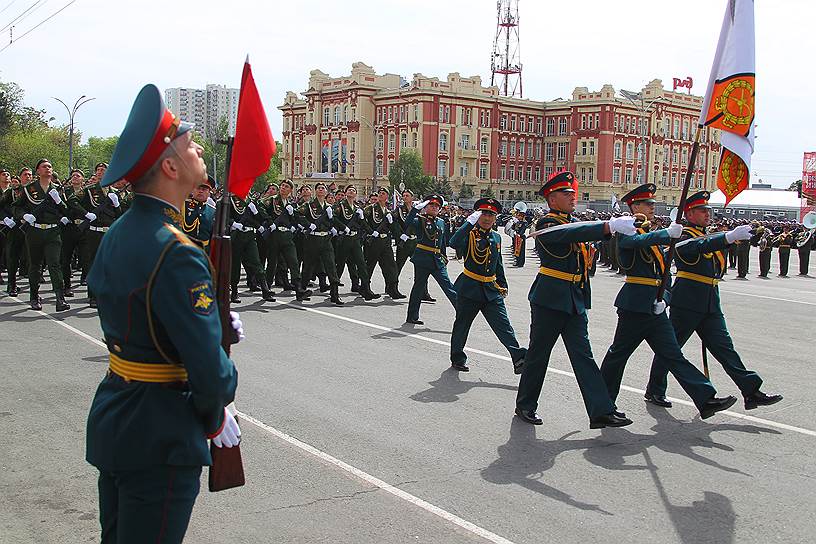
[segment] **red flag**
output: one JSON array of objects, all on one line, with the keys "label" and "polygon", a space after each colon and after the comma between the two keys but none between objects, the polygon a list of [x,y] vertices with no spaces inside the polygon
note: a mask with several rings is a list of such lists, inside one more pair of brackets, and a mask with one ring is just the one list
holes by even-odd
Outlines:
[{"label": "red flag", "polygon": [[276,146],[247,58],[243,70],[238,109],[236,128],[228,178],[230,192],[239,196],[245,198],[256,178],[266,172],[276,151]]}]

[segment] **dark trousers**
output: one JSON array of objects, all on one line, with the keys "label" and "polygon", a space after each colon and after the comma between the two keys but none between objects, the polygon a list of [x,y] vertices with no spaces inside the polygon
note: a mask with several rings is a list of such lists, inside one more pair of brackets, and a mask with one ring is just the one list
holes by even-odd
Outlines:
[{"label": "dark trousers", "polygon": [[428,288],[428,281],[429,275],[433,277],[455,309],[457,306],[457,294],[453,285],[448,275],[446,267],[431,269],[414,264],[414,282],[410,294],[407,315],[408,320],[418,320],[422,299]]},{"label": "dark trousers", "polygon": [[[738,247],[737,252],[737,261],[738,277],[742,278],[746,277],[749,271],[750,253],[750,245],[744,243]],[[746,245],[743,250],[742,245]]]},{"label": "dark trousers", "polygon": [[[66,288],[70,288],[72,275],[71,264],[73,259],[74,253],[79,250],[82,236],[76,226],[70,224],[62,231],[61,264],[63,280]],[[82,269],[85,269],[83,258],[80,251],[80,264]]]},{"label": "dark trousers", "polygon": [[44,261],[48,269],[52,287],[55,291],[63,289],[63,283],[60,263],[61,245],[60,229],[56,226],[46,230],[31,227],[26,230],[25,237],[29,263],[29,281],[32,298],[38,294],[42,276],[42,266]]},{"label": "dark trousers", "polygon": [[169,544],[182,542],[188,526],[194,504],[199,491],[201,467],[159,466],[141,470],[109,472],[101,470],[98,482],[102,536],[101,544],[134,544],[155,543]]},{"label": "dark trousers", "polygon": [[341,236],[337,247],[336,262],[337,275],[341,278],[344,268],[348,266],[350,278],[353,284],[360,283],[364,286],[370,285],[369,276],[366,262],[363,253],[362,244],[358,236],[346,236]]},{"label": "dark trousers", "polygon": [[398,285],[398,278],[396,264],[391,244],[390,238],[374,238],[367,243],[364,254],[367,267],[368,279],[370,280],[373,274],[374,268],[378,265],[380,266],[387,288]]},{"label": "dark trousers", "polygon": [[455,308],[456,312],[451,339],[451,353],[450,358],[452,363],[465,363],[467,359],[464,349],[471,325],[477,314],[481,312],[496,336],[509,352],[514,362],[526,357],[527,350],[519,346],[509,319],[503,299],[499,298],[491,301],[477,301],[465,297],[457,296]]},{"label": "dark trousers", "polygon": [[[744,396],[749,395],[759,390],[762,384],[762,380],[756,372],[747,370],[734,348],[732,340],[728,332],[723,314],[704,313],[678,308],[671,308],[670,319],[679,345],[683,347],[692,334],[696,332],[707,349],[722,366],[733,382],[737,385]],[[662,396],[666,394],[668,366],[657,356],[653,359],[647,391],[653,394]]]},{"label": "dark trousers", "polygon": [[241,270],[241,265],[243,265],[248,277],[255,278],[259,277],[263,272],[261,266],[254,232],[244,232],[233,230],[231,234],[232,250],[231,289],[235,291],[239,282]]},{"label": "dark trousers", "polygon": [[[515,251],[514,254],[514,258],[515,260],[514,265],[518,267],[523,267],[525,263],[526,253],[526,238],[521,237],[521,245],[519,255],[515,257]],[[517,235],[513,238],[514,246],[514,252],[515,250],[515,244]]]},{"label": "dark trousers", "polygon": [[266,242],[267,257],[266,272],[267,283],[271,286],[275,283],[275,276],[279,266],[285,270],[288,269],[292,282],[296,283],[300,282],[300,270],[292,234],[284,232],[273,232]]},{"label": "dark trousers", "polygon": [[799,275],[808,275],[809,271],[810,243],[807,248],[801,248],[798,250],[799,260]]},{"label": "dark trousers", "polygon": [[304,246],[304,258],[302,279],[304,283],[309,281],[314,275],[318,273],[327,275],[331,284],[335,285],[339,284],[333,247],[330,235],[324,236],[320,236],[309,234],[306,239]]},{"label": "dark trousers", "polygon": [[788,274],[790,255],[790,248],[786,247],[780,247],[778,252],[779,260],[779,276],[787,276]]},{"label": "dark trousers", "polygon": [[771,267],[771,260],[772,250],[773,249],[769,248],[764,251],[760,251],[759,258],[760,271],[759,276],[763,277],[767,277]]},{"label": "dark trousers", "polygon": [[4,253],[6,269],[8,273],[8,290],[16,285],[16,278],[26,251],[25,241],[25,237],[22,231],[18,228],[7,230],[5,238],[5,249]]},{"label": "dark trousers", "polygon": [[614,404],[618,395],[626,363],[640,344],[645,340],[658,358],[665,365],[699,409],[715,394],[716,390],[704,374],[685,358],[678,343],[671,323],[665,312],[657,315],[618,310],[618,320],[613,343],[608,350],[601,366],[601,373],[606,384],[609,395]]},{"label": "dark trousers", "polygon": [[417,240],[410,239],[405,242],[401,242],[397,244],[395,260],[397,275],[398,277],[402,269],[408,260],[413,254],[416,249]]},{"label": "dark trousers", "polygon": [[520,380],[516,403],[519,410],[534,411],[538,408],[538,402],[545,378],[552,349],[560,336],[563,340],[590,419],[611,413],[614,407],[599,369],[594,360],[588,335],[588,319],[586,313],[570,314],[531,303],[531,323],[530,342],[523,372]]},{"label": "dark trousers", "polygon": [[728,268],[735,268],[737,260],[737,244],[731,244],[728,249]]}]

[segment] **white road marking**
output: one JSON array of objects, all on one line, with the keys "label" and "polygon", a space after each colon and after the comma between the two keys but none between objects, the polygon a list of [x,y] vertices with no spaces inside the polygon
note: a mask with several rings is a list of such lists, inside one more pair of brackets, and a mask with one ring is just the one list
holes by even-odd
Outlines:
[{"label": "white road marking", "polygon": [[725,293],[751,297],[758,298],[774,300],[778,301],[794,303],[806,305],[816,306],[816,302],[812,302],[797,300],[776,297],[761,295],[746,293],[736,291],[722,290],[721,288],[720,292]]}]

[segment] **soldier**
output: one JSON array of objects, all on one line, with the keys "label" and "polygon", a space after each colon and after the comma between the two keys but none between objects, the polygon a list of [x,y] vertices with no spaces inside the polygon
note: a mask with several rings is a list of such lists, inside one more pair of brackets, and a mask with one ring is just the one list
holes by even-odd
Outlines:
[{"label": "soldier", "polygon": [[[678,342],[681,348],[695,331],[704,345],[721,364],[728,375],[738,386],[744,398],[745,408],[749,410],[761,406],[773,404],[783,399],[781,395],[767,395],[760,390],[762,380],[757,373],[746,369],[734,347],[721,309],[718,286],[726,261],[723,251],[737,239],[749,240],[751,236],[751,227],[743,224],[726,233],[703,235],[704,230],[711,222],[711,208],[708,203],[710,195],[706,190],[690,195],[685,206],[688,225],[684,228],[682,240],[675,247],[677,277],[672,293],[672,307],[670,319]],[[666,400],[668,364],[656,355],[652,362],[651,373],[646,391],[646,400],[659,406],[670,407],[671,403]]]},{"label": "soldier", "polygon": [[258,285],[261,289],[262,299],[266,301],[275,302],[274,294],[269,288],[258,255],[258,249],[255,237],[257,232],[267,217],[261,206],[257,205],[249,196],[245,200],[236,195],[231,195],[227,223],[231,225],[232,258],[231,283],[231,303],[241,303],[238,294],[238,285],[240,278],[242,263],[247,275],[248,282]]},{"label": "soldier", "polygon": [[[405,224],[411,231],[416,233],[416,247],[411,259],[414,266],[414,283],[410,295],[406,322],[418,325],[424,324],[419,318],[420,306],[428,287],[428,277],[433,276],[437,283],[453,306],[457,307],[457,293],[450,280],[446,268],[447,262],[446,251],[449,234],[443,220],[438,217],[439,211],[445,202],[442,196],[434,194],[430,196],[424,201],[412,207],[411,211],[405,219]],[[417,217],[419,211],[424,212],[422,216]]]},{"label": "soldier", "polygon": [[461,250],[464,257],[464,267],[454,286],[456,293],[456,314],[451,337],[451,366],[458,371],[469,372],[464,350],[471,324],[480,311],[498,339],[510,353],[515,375],[519,374],[524,366],[527,349],[520,347],[510,322],[503,299],[507,294],[508,288],[501,256],[501,236],[493,230],[497,214],[501,212],[501,204],[493,198],[482,198],[475,203],[474,210],[467,218],[464,225],[454,233],[450,240],[450,246]]},{"label": "soldier", "polygon": [[563,340],[582,394],[592,429],[625,426],[633,422],[624,415],[616,411],[599,370],[593,358],[587,330],[588,320],[586,311],[591,305],[591,293],[587,242],[604,239],[615,233],[634,234],[633,217],[618,217],[605,221],[569,226],[576,221],[572,214],[574,210],[577,181],[571,171],[555,173],[537,192],[546,199],[550,212],[536,223],[536,232],[544,231],[537,235],[535,245],[541,265],[528,296],[531,308],[531,329],[527,360],[519,384],[515,413],[522,420],[538,426],[544,422],[536,412],[552,349],[560,336]]},{"label": "soldier", "polygon": [[[302,281],[307,282],[318,270],[320,266],[328,277],[330,286],[330,301],[337,306],[344,304],[339,297],[339,278],[337,274],[336,262],[330,236],[336,236],[341,229],[345,234],[349,234],[350,230],[334,216],[334,212],[331,206],[326,202],[327,188],[324,183],[320,182],[315,185],[315,198],[310,202],[302,204],[298,210],[299,214],[303,218],[301,224],[308,230],[304,246],[304,255]],[[307,285],[302,285],[305,290]]]},{"label": "soldier", "polygon": [[369,282],[372,276],[375,266],[379,265],[385,281],[385,293],[395,300],[407,298],[398,290],[398,275],[392,247],[392,238],[399,235],[394,224],[393,216],[387,205],[390,194],[387,188],[381,186],[377,193],[377,202],[368,206],[364,211],[366,221],[371,233],[366,241],[365,257]]},{"label": "soldier", "polygon": [[772,251],[774,246],[773,237],[770,227],[764,227],[761,234],[752,238],[752,243],[758,246],[760,251],[759,257],[760,274],[757,276],[764,279],[768,279],[768,274],[770,270],[771,264]]},{"label": "soldier", "polygon": [[[3,198],[5,193],[10,187],[11,174],[6,168],[0,168],[0,220],[3,220],[11,215],[11,210],[7,208]],[[0,224],[0,284],[1,286],[4,282],[2,275],[2,270],[6,265],[4,251],[6,235],[6,232],[9,228],[7,224]],[[8,207],[10,208],[10,203]]]},{"label": "soldier", "polygon": [[75,169],[70,172],[69,187],[65,190],[65,194],[68,207],[68,218],[70,222],[62,228],[62,238],[61,261],[64,286],[64,295],[69,298],[74,296],[72,285],[72,263],[75,253],[80,253],[79,264],[80,271],[86,267],[81,253],[83,233],[78,227],[92,215],[83,212],[77,204],[84,191],[84,174],[80,169]]},{"label": "soldier", "polygon": [[[101,325],[109,351],[110,366],[96,392],[88,417],[86,459],[100,471],[98,484],[102,542],[182,542],[199,488],[201,466],[211,464],[207,438],[217,447],[237,446],[241,431],[225,407],[232,402],[237,384],[236,369],[221,347],[221,329],[207,256],[180,229],[183,200],[206,176],[201,147],[192,140],[191,125],[179,122],[164,106],[159,89],[148,84],[139,95],[101,183],[104,188],[124,177],[133,181],[137,192],[131,212],[115,223],[103,239],[88,278],[89,287],[97,293]],[[233,313],[233,328],[240,334],[240,319]]]},{"label": "soldier", "polygon": [[197,185],[189,197],[185,200],[182,212],[182,229],[192,241],[207,251],[212,236],[215,218],[215,204],[210,195],[215,186],[215,180],[208,175],[205,181]]},{"label": "soldier", "polygon": [[[279,268],[283,269],[285,290],[294,291],[297,300],[308,300],[313,292],[305,288],[301,279],[300,270],[294,239],[297,226],[302,217],[296,212],[292,198],[294,186],[290,180],[283,180],[280,184],[278,194],[267,200],[265,210],[269,220],[266,225],[266,231],[262,235],[267,241],[267,260],[266,277],[269,284],[275,281],[275,276]],[[286,274],[287,268],[289,273],[288,278]]]},{"label": "soldier", "polygon": [[6,228],[4,248],[4,255],[8,278],[7,293],[15,298],[19,293],[17,282],[18,275],[21,271],[25,253],[25,238],[20,224],[21,220],[16,214],[12,204],[22,196],[22,188],[20,176],[11,176],[8,189],[0,197],[0,211],[4,217],[3,222]]},{"label": "soldier", "polygon": [[28,224],[25,231],[25,240],[29,262],[30,305],[32,310],[43,310],[39,290],[43,261],[46,263],[56,300],[56,308],[57,312],[71,309],[64,298],[63,283],[60,261],[61,246],[60,225],[66,224],[68,211],[65,200],[52,179],[53,170],[50,162],[45,158],[37,162],[36,170],[39,179],[23,187],[21,196],[12,204],[16,209],[15,214]]},{"label": "soldier", "polygon": [[515,205],[512,216],[505,226],[505,233],[511,237],[514,260],[513,267],[523,267],[525,263],[526,253],[526,232],[529,227],[525,211],[520,208],[518,204],[525,204],[520,202]]},{"label": "soldier", "polygon": [[693,400],[704,420],[718,411],[727,409],[737,401],[736,397],[717,398],[715,389],[706,376],[684,357],[666,312],[666,306],[670,299],[668,289],[665,295],[665,301],[656,302],[658,291],[666,265],[661,247],[682,236],[683,226],[673,222],[668,228],[650,231],[650,223],[654,218],[656,185],[644,184],[626,194],[622,199],[629,207],[636,220],[637,233],[633,235],[616,234],[620,266],[626,271],[626,279],[615,301],[618,317],[613,343],[608,350],[600,368],[611,400],[614,404],[618,396],[626,363],[641,343],[645,340]]},{"label": "soldier", "polygon": [[750,240],[738,240],[731,246],[735,248],[737,261],[737,279],[747,280],[747,275],[749,271],[750,255],[751,244]]},{"label": "soldier", "polygon": [[805,228],[796,238],[796,245],[799,257],[799,276],[809,277],[809,265],[810,253],[813,246],[814,237],[812,236],[813,230]]},{"label": "soldier", "polygon": [[788,278],[788,273],[790,254],[790,250],[793,245],[793,236],[790,232],[790,228],[786,225],[778,239],[778,243],[779,273],[779,277]]},{"label": "soldier", "polygon": [[366,264],[363,253],[362,244],[363,237],[369,233],[367,224],[364,220],[364,208],[357,205],[356,198],[358,194],[355,185],[347,185],[344,192],[344,198],[337,203],[334,208],[334,214],[337,218],[348,230],[342,228],[336,255],[338,278],[342,275],[344,267],[348,264],[349,274],[352,281],[351,291],[356,292],[367,301],[381,298],[380,294],[372,292]]}]

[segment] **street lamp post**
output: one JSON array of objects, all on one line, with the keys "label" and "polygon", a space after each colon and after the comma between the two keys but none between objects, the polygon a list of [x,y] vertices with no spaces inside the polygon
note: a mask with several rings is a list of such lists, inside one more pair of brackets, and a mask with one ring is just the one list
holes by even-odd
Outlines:
[{"label": "street lamp post", "polygon": [[67,174],[65,175],[70,176],[70,172],[73,168],[73,146],[74,118],[78,109],[85,104],[95,99],[96,98],[87,98],[84,94],[78,98],[72,109],[64,102],[60,98],[52,97],[63,105],[68,113],[69,117],[69,166]]},{"label": "street lamp post", "polygon": [[640,114],[640,118],[641,148],[642,152],[639,167],[641,183],[646,183],[646,165],[647,161],[646,156],[647,132],[647,127],[646,114],[650,107],[657,102],[664,99],[659,96],[646,103],[642,92],[634,92],[621,89],[620,94],[639,110]]}]

